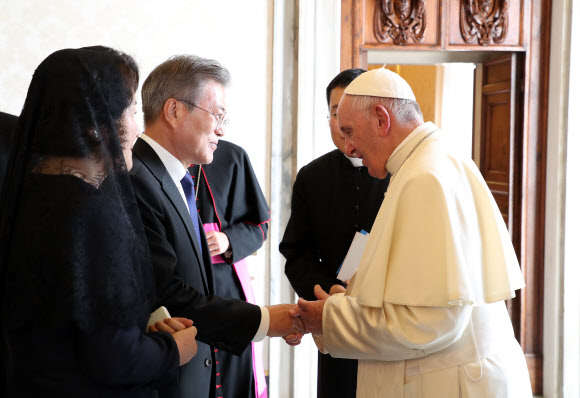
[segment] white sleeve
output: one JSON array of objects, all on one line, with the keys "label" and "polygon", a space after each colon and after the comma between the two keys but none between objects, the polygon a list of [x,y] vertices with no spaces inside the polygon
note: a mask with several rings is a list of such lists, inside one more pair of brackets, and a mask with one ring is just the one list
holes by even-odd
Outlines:
[{"label": "white sleeve", "polygon": [[323,350],[329,352],[333,357],[374,360],[391,361],[419,358],[448,347],[460,338],[468,324],[473,306],[467,305],[460,307],[423,307],[398,305],[386,303],[382,308],[377,308],[360,306],[354,297],[338,294],[328,299],[324,307],[322,344]]},{"label": "white sleeve", "polygon": [[270,322],[270,318],[268,309],[266,307],[260,306],[261,314],[261,321],[258,329],[256,333],[256,334],[252,340],[252,342],[258,342],[263,340],[267,335],[268,329],[269,331]]}]

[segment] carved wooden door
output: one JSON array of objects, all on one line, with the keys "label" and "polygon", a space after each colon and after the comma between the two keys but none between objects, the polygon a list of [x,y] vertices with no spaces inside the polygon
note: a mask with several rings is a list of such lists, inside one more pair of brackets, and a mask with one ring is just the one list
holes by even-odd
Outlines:
[{"label": "carved wooden door", "polygon": [[[481,109],[473,112],[482,116],[473,123],[480,123],[480,135],[473,138],[480,141],[473,146],[478,149],[479,161],[480,170],[496,201],[509,230],[516,253],[521,264],[522,246],[522,156],[524,152],[523,137],[524,126],[522,109],[523,89],[522,69],[524,64],[523,54],[512,53],[495,58],[481,66],[481,86],[478,91],[480,96]],[[534,391],[541,391],[542,367],[542,331],[541,324],[543,317],[541,301],[541,285],[534,283],[537,279],[533,274],[534,270],[523,267],[522,271],[527,284],[526,288],[517,291],[514,299],[506,301],[516,337],[520,343],[525,355]]]},{"label": "carved wooden door", "polygon": [[[521,174],[520,170],[521,154],[522,123],[520,110],[521,104],[521,88],[518,84],[517,61],[517,54],[513,53],[501,56],[482,64],[482,74],[481,89],[475,91],[481,93],[481,112],[474,112],[481,115],[480,120],[473,121],[480,124],[481,135],[479,144],[473,147],[479,147],[480,169],[498,205],[512,237],[514,244],[519,245],[519,237],[520,211]],[[519,252],[518,246],[515,252]]]}]

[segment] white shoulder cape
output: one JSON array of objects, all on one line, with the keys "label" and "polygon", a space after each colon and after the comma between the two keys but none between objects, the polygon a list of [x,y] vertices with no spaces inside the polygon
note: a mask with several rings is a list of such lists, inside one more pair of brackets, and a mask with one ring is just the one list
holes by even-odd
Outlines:
[{"label": "white shoulder cape", "polygon": [[[525,286],[508,231],[494,199],[475,164],[469,159],[459,158],[448,149],[441,131],[436,131],[419,145],[406,160],[399,160],[399,167],[389,186],[371,232],[357,272],[348,289],[360,305],[379,308],[385,303],[418,306],[460,306],[467,303],[476,305],[508,299],[515,296],[514,291]],[[430,131],[424,131],[406,143],[394,156],[406,157],[412,149]]]}]

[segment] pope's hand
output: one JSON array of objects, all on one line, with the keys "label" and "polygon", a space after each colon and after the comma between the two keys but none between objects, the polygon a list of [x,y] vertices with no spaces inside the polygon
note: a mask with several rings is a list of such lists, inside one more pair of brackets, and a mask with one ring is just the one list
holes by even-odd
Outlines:
[{"label": "pope's hand", "polygon": [[307,329],[316,334],[323,334],[322,325],[322,319],[324,306],[327,300],[330,296],[317,284],[314,288],[314,294],[320,301],[308,301],[301,298],[298,300],[299,315]]},{"label": "pope's hand", "polygon": [[270,318],[270,323],[267,335],[271,337],[281,337],[296,334],[303,334],[308,332],[305,327],[303,321],[299,318],[297,314],[292,314],[290,310],[296,305],[290,304],[278,304],[280,305],[266,306],[269,312]]},{"label": "pope's hand", "polygon": [[344,293],[346,290],[347,289],[343,286],[339,284],[334,284],[330,289],[329,294],[332,295],[339,293]]},{"label": "pope's hand", "polygon": [[300,344],[301,343],[301,339],[303,335],[303,334],[298,333],[294,333],[286,336],[283,336],[283,338],[288,345],[292,346],[296,346]]}]

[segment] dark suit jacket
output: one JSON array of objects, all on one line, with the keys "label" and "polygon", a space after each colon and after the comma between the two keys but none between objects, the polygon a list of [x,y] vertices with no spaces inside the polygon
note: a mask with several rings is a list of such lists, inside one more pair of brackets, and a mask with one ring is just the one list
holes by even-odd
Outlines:
[{"label": "dark suit jacket", "polygon": [[15,130],[17,125],[18,117],[7,113],[0,112],[0,190],[4,182],[7,168],[10,150],[12,146],[12,141],[14,138]]},{"label": "dark suit jacket", "polygon": [[161,160],[150,146],[140,138],[133,148],[133,165],[131,176],[149,245],[156,277],[157,305],[164,305],[172,316],[191,318],[198,329],[198,353],[188,364],[180,368],[180,378],[178,386],[160,390],[160,397],[208,397],[215,392],[215,368],[214,347],[239,355],[250,343],[260,325],[261,313],[259,307],[240,300],[226,299],[214,296],[214,284],[210,256],[204,234],[202,238],[202,249],[198,245],[193,226],[187,206]]}]

